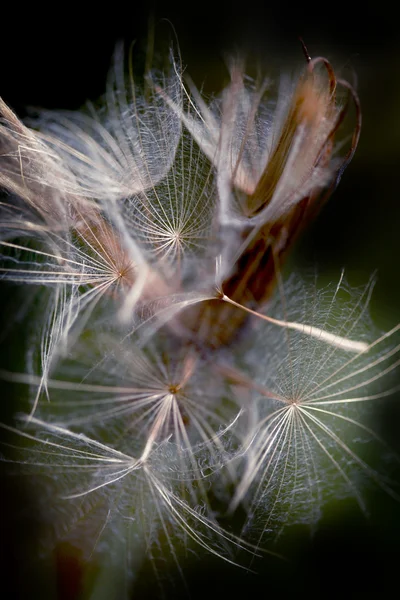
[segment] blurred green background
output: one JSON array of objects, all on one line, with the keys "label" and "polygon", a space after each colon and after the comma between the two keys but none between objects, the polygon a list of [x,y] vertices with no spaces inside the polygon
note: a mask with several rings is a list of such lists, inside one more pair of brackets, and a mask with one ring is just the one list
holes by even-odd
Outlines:
[{"label": "blurred green background", "polygon": [[[336,280],[342,267],[346,268],[348,281],[356,285],[365,283],[375,270],[378,278],[371,306],[373,317],[380,328],[389,329],[400,319],[400,203],[399,194],[400,156],[400,34],[388,3],[363,3],[359,9],[350,3],[324,4],[309,2],[293,6],[247,0],[238,4],[218,2],[195,4],[160,3],[153,8],[156,35],[171,35],[171,25],[160,20],[166,17],[175,29],[184,64],[193,79],[209,93],[219,89],[227,75],[223,59],[229,52],[244,51],[251,57],[260,57],[263,69],[295,68],[302,64],[303,58],[298,36],[302,36],[312,56],[322,55],[330,59],[334,66],[351,79],[356,72],[363,113],[363,127],[359,147],[337,190],[315,222],[300,240],[291,259],[293,266],[316,267],[325,278]],[[369,520],[363,517],[354,502],[338,502],[327,507],[323,520],[313,534],[300,527],[290,529],[279,541],[276,548],[288,558],[288,563],[267,556],[254,565],[260,574],[252,575],[212,559],[190,560],[184,568],[188,588],[193,598],[231,598],[303,595],[314,597],[339,595],[346,598],[399,592],[397,562],[400,540],[400,505],[379,490],[371,490],[369,501],[371,513]],[[48,8],[39,5],[25,9],[9,7],[3,15],[3,30],[0,40],[1,69],[0,96],[21,115],[25,115],[25,106],[77,109],[88,99],[96,100],[103,92],[108,68],[116,40],[145,40],[148,27],[149,5],[114,3],[106,7],[87,3],[89,15],[69,4]],[[1,493],[2,546],[0,592],[3,598],[45,598],[45,579],[49,574],[34,570],[28,563],[26,549],[35,532],[19,526],[14,507],[29,504],[29,499],[7,482]],[[390,445],[400,453],[400,398],[394,398],[386,403],[383,413],[383,428]],[[157,598],[160,593],[150,569],[144,573],[135,598]],[[22,342],[23,331],[18,331],[11,339],[3,335],[2,356],[13,361]],[[6,419],[17,399],[9,387],[4,386],[0,407]],[[3,293],[8,299],[2,303],[4,324],[10,320],[9,288]],[[164,588],[167,599],[184,596],[178,580],[177,588]]]}]

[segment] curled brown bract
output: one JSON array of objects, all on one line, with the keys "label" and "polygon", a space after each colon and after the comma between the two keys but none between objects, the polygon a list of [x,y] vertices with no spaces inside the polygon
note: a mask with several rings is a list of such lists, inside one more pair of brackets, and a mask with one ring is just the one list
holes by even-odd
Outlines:
[{"label": "curled brown bract", "polygon": [[[275,288],[277,276],[289,251],[297,238],[327,200],[337,185],[344,170],[352,159],[359,140],[361,125],[361,109],[358,97],[352,86],[342,79],[337,79],[330,62],[324,56],[308,60],[306,71],[297,84],[285,118],[266,165],[252,192],[246,194],[242,203],[244,215],[249,218],[249,226],[241,229],[239,244],[243,249],[230,274],[222,283],[222,288],[228,297],[245,306],[259,308],[267,302]],[[213,301],[200,308],[202,321],[206,323],[200,330],[209,344],[215,347],[229,343],[239,333],[247,318],[245,313],[230,305]],[[343,158],[338,160],[334,155],[335,138],[347,114],[350,98],[354,102],[356,118],[349,149]],[[288,206],[288,210],[268,210],[278,195]],[[349,97],[342,107],[337,99],[338,85],[349,91]],[[317,171],[327,174],[313,185],[309,183]],[[307,191],[294,202],[290,202],[290,197],[303,188]],[[252,225],[252,218],[258,216],[262,220]],[[237,163],[233,175],[233,180],[239,168]],[[326,75],[320,72],[319,66],[323,67]]]}]

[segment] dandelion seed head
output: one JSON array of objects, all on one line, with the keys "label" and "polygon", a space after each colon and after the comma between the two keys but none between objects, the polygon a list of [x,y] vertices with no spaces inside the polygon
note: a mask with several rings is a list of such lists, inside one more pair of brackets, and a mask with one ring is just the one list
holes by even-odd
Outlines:
[{"label": "dandelion seed head", "polygon": [[[86,560],[116,561],[126,553],[128,579],[138,571],[143,557],[155,562],[165,550],[183,576],[179,547],[204,550],[233,563],[236,550],[245,548],[252,529],[279,534],[286,523],[317,523],[329,499],[352,496],[365,512],[364,479],[396,497],[391,483],[366,456],[373,444],[385,446],[373,424],[374,407],[398,389],[389,382],[399,363],[398,325],[387,333],[376,333],[367,312],[373,282],[362,291],[352,290],[342,274],[338,283],[324,290],[282,278],[282,267],[294,241],[334,189],[357,146],[361,123],[359,100],[352,86],[338,78],[326,58],[310,59],[297,80],[283,75],[277,84],[268,77],[252,80],[246,73],[244,59],[230,60],[230,81],[218,96],[207,100],[184,74],[181,62],[170,51],[164,72],[148,65],[138,77],[129,60],[127,77],[123,49],[117,48],[104,99],[76,113],[41,111],[26,126],[2,103],[0,107],[0,185],[7,197],[0,205],[1,278],[43,291],[46,300],[34,321],[36,339],[30,340],[25,373],[2,373],[3,378],[29,387],[30,411],[16,426],[0,425],[10,438],[15,465],[33,473],[47,550],[62,541],[81,549]],[[218,523],[215,501],[232,513],[240,505],[248,516],[240,538],[228,533]],[[348,104],[354,104],[353,134],[345,146],[339,139]]]}]

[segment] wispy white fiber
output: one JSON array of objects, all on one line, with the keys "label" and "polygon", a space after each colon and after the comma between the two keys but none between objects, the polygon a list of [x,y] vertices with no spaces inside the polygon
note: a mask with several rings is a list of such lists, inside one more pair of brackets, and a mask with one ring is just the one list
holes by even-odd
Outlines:
[{"label": "wispy white fiber", "polygon": [[[23,367],[0,372],[0,377],[16,385],[28,407],[16,424],[0,424],[5,437],[3,458],[11,469],[27,475],[43,531],[40,552],[51,553],[60,541],[70,543],[99,574],[90,592],[96,599],[111,567],[126,575],[126,586],[113,592],[121,600],[147,559],[158,577],[170,562],[184,578],[184,552],[208,552],[236,565],[243,550],[252,555],[291,522],[316,526],[326,502],[351,495],[366,513],[364,487],[372,483],[398,499],[387,472],[367,458],[390,453],[378,428],[377,410],[400,389],[392,377],[400,365],[399,324],[387,332],[377,332],[368,312],[374,281],[361,290],[348,286],[344,274],[330,287],[282,275],[283,262],[292,244],[337,184],[357,145],[362,120],[358,98],[351,85],[338,79],[326,58],[309,59],[297,81],[282,74],[278,87],[267,77],[252,81],[241,58],[229,62],[230,81],[212,101],[203,97],[170,50],[163,71],[151,68],[138,75],[120,45],[116,51],[104,98],[78,112],[41,111],[25,124],[0,100],[0,278],[32,294]],[[337,138],[350,101],[356,112],[348,151]],[[239,537],[220,526],[220,519],[240,508],[246,517]]]}]

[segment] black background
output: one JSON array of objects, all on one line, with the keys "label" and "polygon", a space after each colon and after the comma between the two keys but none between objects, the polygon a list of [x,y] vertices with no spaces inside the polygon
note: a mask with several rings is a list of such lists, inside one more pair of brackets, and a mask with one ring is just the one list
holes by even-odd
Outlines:
[{"label": "black background", "polygon": [[[358,75],[358,88],[363,108],[363,128],[359,148],[338,189],[318,219],[299,243],[293,260],[301,265],[317,265],[322,273],[335,279],[343,265],[352,284],[365,283],[372,271],[378,270],[378,283],[372,301],[372,313],[379,326],[389,329],[400,317],[399,239],[400,211],[399,177],[400,162],[400,37],[396,20],[385,3],[360,3],[358,8],[347,2],[319,4],[308,2],[294,6],[249,0],[238,4],[217,2],[155,5],[153,11],[155,26],[165,28],[161,18],[167,18],[175,29],[184,63],[197,84],[205,81],[206,90],[216,89],[224,72],[224,52],[243,48],[252,55],[261,55],[263,65],[284,66],[302,59],[298,36],[302,36],[312,56],[323,54],[338,66],[350,65]],[[280,547],[290,559],[288,563],[267,557],[255,565],[260,573],[256,576],[212,560],[195,563],[185,571],[188,587],[193,598],[293,596],[322,597],[338,596],[355,598],[361,595],[399,593],[397,559],[400,536],[400,505],[378,490],[370,494],[371,516],[366,520],[352,502],[343,502],[329,508],[313,536],[301,528],[290,529]],[[0,96],[22,116],[26,106],[77,109],[89,98],[95,100],[103,93],[108,67],[117,40],[144,39],[147,33],[149,8],[133,2],[127,5],[118,1],[102,6],[98,3],[67,4],[10,6],[3,11],[0,42]],[[42,597],[43,581],[40,575],[25,569],[21,543],[27,540],[12,523],[13,504],[27,501],[16,497],[18,492],[5,489],[1,493],[4,506],[0,515],[4,529],[1,563],[4,573],[0,586],[5,598]],[[400,412],[394,400],[385,413],[387,437],[394,448],[400,449]],[[158,597],[159,590],[149,582],[148,589],[136,597]],[[166,589],[166,596],[173,598],[181,592]],[[5,323],[11,315],[2,313]],[[11,412],[9,403],[2,411]],[[2,403],[9,399],[4,391]]]}]

